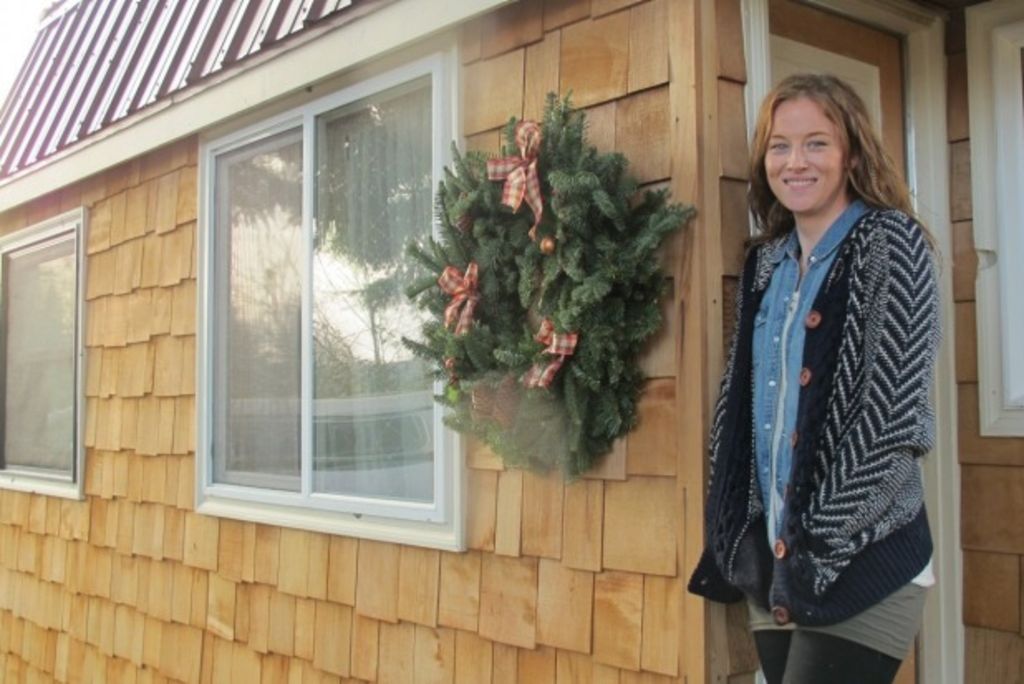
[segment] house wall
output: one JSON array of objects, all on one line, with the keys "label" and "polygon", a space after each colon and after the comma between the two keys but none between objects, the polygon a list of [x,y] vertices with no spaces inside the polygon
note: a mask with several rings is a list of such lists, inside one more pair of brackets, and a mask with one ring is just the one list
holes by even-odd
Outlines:
[{"label": "house wall", "polygon": [[[721,318],[722,340],[731,340],[733,320],[732,312],[743,264],[746,244],[750,231],[746,194],[749,177],[749,151],[746,119],[745,88],[747,80],[740,0],[719,3],[716,7],[716,26],[719,39],[716,86],[716,101],[718,110],[720,137],[718,171],[715,178],[718,185],[722,274],[720,281],[720,296],[726,312]],[[713,672],[720,678],[727,678],[728,684],[753,684],[758,664],[756,652],[748,627],[748,617],[745,602],[738,602],[723,608],[712,608],[717,614],[712,622],[712,641],[723,655],[714,665]]]},{"label": "house wall", "polygon": [[740,206],[745,169],[739,0],[526,0],[464,25],[460,41],[463,132],[469,148],[498,151],[500,129],[510,116],[540,117],[546,91],[568,92],[589,117],[591,141],[600,149],[624,152],[647,187],[669,187],[677,199],[698,204],[699,218],[665,246],[661,257],[670,276],[663,331],[643,357],[650,378],[640,406],[641,424],[592,472],[575,482],[505,468],[480,444],[467,448],[467,553],[451,553],[214,518],[194,513],[196,138],[177,143],[0,216],[0,233],[15,230],[79,205],[88,207],[86,500],[80,503],[0,490],[0,678],[4,681],[276,681],[641,682],[698,681],[752,670],[749,642],[726,638],[742,618],[684,593],[685,580],[702,546],[705,434],[722,356],[722,305],[736,272],[746,220]]},{"label": "house wall", "polygon": [[983,438],[979,432],[978,377],[975,287],[978,259],[973,243],[966,50],[963,11],[951,18],[947,39],[948,107],[948,135],[951,165],[950,207],[953,231],[952,263],[956,324],[956,377],[958,392],[958,424],[962,495],[961,529],[964,567],[965,683],[1018,682],[1024,678],[1024,622],[1022,618],[1022,566],[1024,555],[1024,438]]},{"label": "house wall", "polygon": [[[475,606],[455,625],[475,636],[483,663],[493,661],[495,674],[518,671],[518,681],[604,680],[634,681],[643,670],[648,682],[678,676],[681,578],[677,558],[678,520],[677,445],[675,437],[678,309],[675,295],[665,300],[666,329],[643,360],[650,379],[640,408],[641,424],[592,474],[574,483],[501,468],[500,463],[480,449],[471,448],[468,456],[470,496],[466,563],[480,579],[479,611]],[[523,2],[467,26],[461,41],[464,102],[461,110],[468,147],[498,153],[500,130],[510,116],[540,119],[547,91],[572,92],[573,103],[588,115],[590,141],[603,151],[619,150],[631,158],[633,171],[642,183],[661,186],[671,181],[669,65],[667,1]],[[664,252],[669,267],[679,259],[679,237]]]},{"label": "house wall", "polygon": [[[0,215],[0,232],[6,234],[79,206],[87,207],[86,357],[85,502],[0,490],[0,681],[198,681],[202,667],[209,669],[219,636],[248,627],[235,620],[236,607],[249,601],[244,590],[235,591],[244,554],[235,554],[230,544],[255,531],[193,514],[195,309],[196,141],[194,137]],[[260,660],[238,655],[244,666]]]}]

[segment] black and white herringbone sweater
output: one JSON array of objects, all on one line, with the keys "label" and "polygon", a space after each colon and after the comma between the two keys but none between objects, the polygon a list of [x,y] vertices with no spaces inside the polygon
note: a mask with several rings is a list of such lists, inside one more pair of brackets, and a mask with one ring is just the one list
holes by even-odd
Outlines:
[{"label": "black and white herringbone sweater", "polygon": [[711,471],[705,521],[706,549],[690,581],[689,590],[716,601],[734,602],[745,594],[801,625],[821,625],[839,622],[875,604],[919,574],[931,557],[932,544],[923,503],[923,488],[917,459],[931,448],[934,417],[928,400],[939,337],[937,293],[932,255],[920,226],[900,211],[869,210],[845,238],[808,316],[803,362],[811,380],[800,388],[792,472],[785,507],[780,545],[769,549],[754,457],[752,343],[754,319],[773,272],[773,251],[782,248],[783,240],[762,244],[748,254],[737,301],[738,319],[710,435]]}]

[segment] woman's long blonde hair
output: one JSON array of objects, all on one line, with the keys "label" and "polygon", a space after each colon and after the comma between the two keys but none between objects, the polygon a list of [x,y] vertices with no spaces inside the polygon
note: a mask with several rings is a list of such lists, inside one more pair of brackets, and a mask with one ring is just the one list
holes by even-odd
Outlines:
[{"label": "woman's long blonde hair", "polygon": [[870,207],[882,209],[898,209],[915,218],[908,189],[897,170],[895,163],[885,150],[871,122],[864,102],[850,86],[835,76],[820,74],[795,74],[784,79],[766,96],[759,110],[751,153],[750,170],[749,207],[761,232],[754,241],[761,242],[780,237],[794,228],[793,214],[781,204],[770,189],[764,164],[775,111],[784,101],[805,98],[818,104],[828,119],[837,127],[847,167],[847,191],[851,200],[859,198]]}]

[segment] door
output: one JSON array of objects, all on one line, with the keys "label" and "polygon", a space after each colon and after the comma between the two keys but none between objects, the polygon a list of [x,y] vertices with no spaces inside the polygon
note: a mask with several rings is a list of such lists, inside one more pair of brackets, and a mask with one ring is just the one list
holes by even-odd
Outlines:
[{"label": "door", "polygon": [[789,0],[772,0],[769,4],[769,23],[773,83],[797,71],[830,72],[848,81],[867,103],[875,125],[879,126],[886,149],[893,158],[901,172],[905,173],[905,156],[902,41],[900,37],[849,19]]},{"label": "door", "polygon": [[[902,175],[906,178],[904,122],[902,38],[847,18],[789,0],[771,0],[769,4],[769,46],[771,54],[771,77],[773,85],[789,74],[801,72],[830,72],[849,82],[866,103],[873,122],[880,130],[886,150],[893,158]],[[917,681],[916,652],[908,655],[895,680],[896,684],[913,684]]]}]

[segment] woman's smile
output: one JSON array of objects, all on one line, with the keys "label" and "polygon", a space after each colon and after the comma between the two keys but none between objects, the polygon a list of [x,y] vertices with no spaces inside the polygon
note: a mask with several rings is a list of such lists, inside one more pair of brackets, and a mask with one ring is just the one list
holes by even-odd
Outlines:
[{"label": "woman's smile", "polygon": [[774,112],[768,147],[764,162],[769,186],[779,202],[793,213],[798,229],[812,233],[822,233],[849,203],[846,187],[846,161],[842,141],[835,125],[825,114],[820,105],[808,98],[798,98],[781,103]]}]

